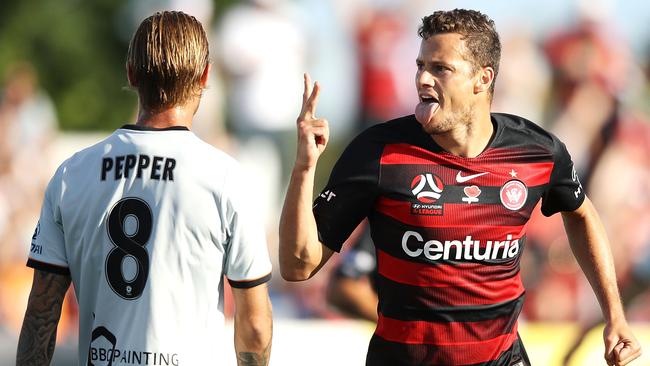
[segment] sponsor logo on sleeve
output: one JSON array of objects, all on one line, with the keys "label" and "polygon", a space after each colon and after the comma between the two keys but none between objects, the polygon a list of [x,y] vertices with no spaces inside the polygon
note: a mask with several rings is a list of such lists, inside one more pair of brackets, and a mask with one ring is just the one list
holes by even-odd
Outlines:
[{"label": "sponsor logo on sleeve", "polygon": [[37,244],[37,239],[40,233],[40,222],[39,220],[35,229],[32,237],[30,249],[30,253],[37,254],[42,254],[43,250],[42,245]]},{"label": "sponsor logo on sleeve", "polygon": [[578,186],[577,188],[574,192],[574,195],[576,199],[579,197],[582,192],[582,186],[575,168],[575,167],[576,166],[572,167],[572,179],[575,184],[576,182]]},{"label": "sponsor logo on sleeve", "polygon": [[336,197],[336,195],[333,191],[329,190],[326,190],[320,194],[320,197],[326,200],[326,202],[330,202],[332,199]]}]

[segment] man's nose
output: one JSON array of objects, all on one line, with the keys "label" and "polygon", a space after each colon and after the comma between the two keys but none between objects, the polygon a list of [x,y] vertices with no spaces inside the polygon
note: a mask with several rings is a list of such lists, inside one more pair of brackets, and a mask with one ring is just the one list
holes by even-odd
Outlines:
[{"label": "man's nose", "polygon": [[435,80],[432,74],[426,70],[419,72],[416,76],[416,82],[419,87],[433,87],[435,84]]}]

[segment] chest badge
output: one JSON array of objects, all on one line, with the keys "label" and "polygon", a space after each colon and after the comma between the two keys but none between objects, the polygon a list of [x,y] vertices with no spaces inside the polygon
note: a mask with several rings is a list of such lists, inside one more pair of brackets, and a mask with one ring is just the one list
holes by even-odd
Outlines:
[{"label": "chest badge", "polygon": [[501,187],[500,192],[500,199],[502,204],[508,209],[514,211],[521,209],[525,204],[527,199],[528,193],[527,187],[523,182],[519,180],[514,179],[508,181]]}]

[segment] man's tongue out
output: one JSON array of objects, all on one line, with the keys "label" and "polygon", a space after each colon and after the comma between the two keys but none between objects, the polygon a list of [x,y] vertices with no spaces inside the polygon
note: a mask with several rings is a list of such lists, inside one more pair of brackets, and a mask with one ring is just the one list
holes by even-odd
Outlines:
[{"label": "man's tongue out", "polygon": [[432,101],[431,102],[427,101],[422,101],[416,106],[415,111],[415,116],[419,123],[424,126],[424,125],[428,124],[431,118],[436,111],[439,107],[439,103]]}]

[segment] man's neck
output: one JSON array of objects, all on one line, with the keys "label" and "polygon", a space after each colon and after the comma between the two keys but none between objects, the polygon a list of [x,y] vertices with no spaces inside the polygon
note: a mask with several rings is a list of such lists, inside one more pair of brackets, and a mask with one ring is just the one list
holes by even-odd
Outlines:
[{"label": "man's neck", "polygon": [[156,128],[165,128],[177,126],[183,126],[191,129],[192,125],[192,121],[196,108],[191,107],[189,104],[182,106],[178,106],[166,109],[156,110],[154,111],[145,109],[140,107],[136,124],[142,126]]},{"label": "man's neck", "polygon": [[454,129],[446,133],[437,135],[432,135],[433,140],[440,146],[447,151],[457,156],[469,158],[474,158],[481,154],[491,141],[494,130],[489,111],[486,113],[480,113],[478,118],[474,119],[466,124],[457,124]]}]

